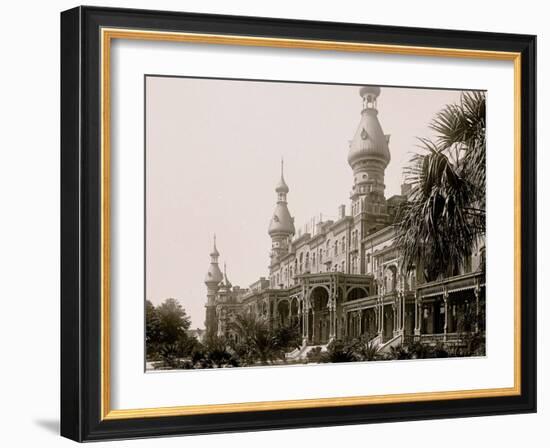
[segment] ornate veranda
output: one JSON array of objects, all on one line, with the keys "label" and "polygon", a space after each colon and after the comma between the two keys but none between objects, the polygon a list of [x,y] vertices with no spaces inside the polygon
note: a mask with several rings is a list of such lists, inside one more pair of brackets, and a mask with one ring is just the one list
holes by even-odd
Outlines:
[{"label": "ornate veranda", "polygon": [[274,327],[295,324],[299,327],[304,345],[324,345],[335,339],[366,338],[378,345],[404,342],[421,341],[429,343],[443,342],[454,343],[467,333],[484,332],[485,288],[485,277],[482,271],[446,278],[440,281],[414,285],[414,288],[405,288],[406,282],[395,281],[386,289],[387,285],[378,285],[372,275],[352,275],[340,273],[306,274],[299,277],[295,286],[284,289],[268,289],[251,295],[244,303],[244,310],[266,319]]}]

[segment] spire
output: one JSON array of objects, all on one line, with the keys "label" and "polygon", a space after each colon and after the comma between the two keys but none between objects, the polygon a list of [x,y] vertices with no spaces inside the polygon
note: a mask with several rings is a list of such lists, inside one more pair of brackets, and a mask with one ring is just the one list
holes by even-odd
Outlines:
[{"label": "spire", "polygon": [[210,265],[207,272],[205,279],[205,284],[216,286],[223,278],[221,272],[218,265],[218,261],[219,253],[216,246],[216,236],[214,233],[213,244],[213,248],[210,254]]},{"label": "spire", "polygon": [[211,257],[219,257],[220,254],[219,253],[216,246],[216,235],[214,232],[213,239],[213,249],[211,253],[210,254]]},{"label": "spire", "polygon": [[[280,179],[276,187],[275,191],[278,193],[284,193],[285,195],[289,192],[289,189],[284,179],[284,162],[282,156],[281,159],[281,172]],[[286,200],[286,196],[284,198],[285,202]],[[278,195],[281,196],[283,195]]]},{"label": "spire", "polygon": [[224,261],[224,280],[225,286],[228,290],[229,289],[233,286],[232,285],[227,276],[226,264]]},{"label": "spire", "polygon": [[295,234],[293,219],[290,215],[287,205],[287,195],[289,189],[284,179],[284,163],[281,157],[281,170],[280,179],[276,186],[277,197],[277,201],[274,213],[271,220],[268,231],[269,235],[289,236]]}]

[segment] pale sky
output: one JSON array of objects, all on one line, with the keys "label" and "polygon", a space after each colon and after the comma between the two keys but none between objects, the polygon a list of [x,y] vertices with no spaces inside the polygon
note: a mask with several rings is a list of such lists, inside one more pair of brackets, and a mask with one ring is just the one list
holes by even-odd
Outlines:
[{"label": "pale sky", "polygon": [[[286,181],[289,187],[288,206],[298,229],[321,213],[328,219],[336,217],[338,205],[345,204],[349,214],[349,194],[353,180],[352,171],[347,162],[348,145],[359,122],[362,102],[356,86],[154,77],[146,77],[146,201],[146,298],[157,304],[170,296],[178,299],[192,319],[192,328],[204,327],[206,292],[204,278],[208,268],[213,234],[217,235],[221,269],[226,261],[229,280],[235,285],[246,287],[261,276],[268,276],[269,253],[271,245],[267,229],[276,202],[275,185],[279,178],[280,160],[284,158]],[[382,87],[378,101],[379,119],[384,133],[391,134],[390,145],[391,161],[385,173],[386,198],[400,193],[403,168],[417,148],[417,137],[432,137],[427,125],[444,105],[459,101],[460,91]]]}]

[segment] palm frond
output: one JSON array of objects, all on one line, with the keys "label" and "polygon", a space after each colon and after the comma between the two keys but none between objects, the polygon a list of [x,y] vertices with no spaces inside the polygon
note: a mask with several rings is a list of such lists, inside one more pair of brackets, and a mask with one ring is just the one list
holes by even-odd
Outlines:
[{"label": "palm frond", "polygon": [[423,138],[419,139],[420,152],[413,155],[405,172],[406,181],[413,187],[408,202],[402,207],[397,219],[398,239],[404,254],[404,268],[409,270],[416,266],[423,266],[426,278],[433,279],[442,274],[452,273],[463,267],[466,260],[471,254],[477,240],[485,231],[485,94],[481,92],[467,92],[462,95],[460,104],[445,106],[437,115],[430,126],[438,135],[434,141]]}]

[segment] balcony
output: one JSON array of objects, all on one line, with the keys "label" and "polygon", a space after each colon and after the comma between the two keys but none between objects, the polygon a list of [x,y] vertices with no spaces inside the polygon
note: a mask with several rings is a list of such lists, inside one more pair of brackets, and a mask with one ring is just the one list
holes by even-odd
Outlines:
[{"label": "balcony", "polygon": [[419,295],[423,298],[445,294],[445,290],[448,293],[458,292],[479,287],[485,286],[485,271],[477,271],[443,279],[432,282],[420,284],[417,284],[416,289]]}]

